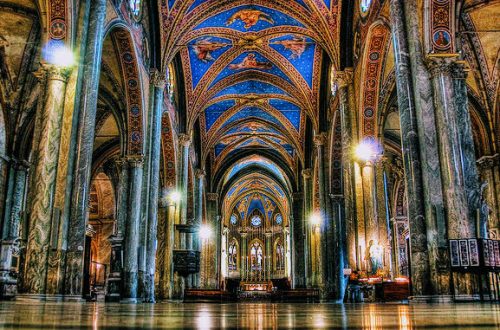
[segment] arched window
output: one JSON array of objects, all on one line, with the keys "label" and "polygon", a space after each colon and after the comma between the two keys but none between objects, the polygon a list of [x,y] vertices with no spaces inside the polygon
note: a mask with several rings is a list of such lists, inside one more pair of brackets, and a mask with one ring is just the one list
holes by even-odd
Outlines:
[{"label": "arched window", "polygon": [[230,244],[229,246],[228,253],[228,266],[230,271],[235,271],[237,270],[237,266],[238,254],[237,244],[236,240],[233,239]]},{"label": "arched window", "polygon": [[252,244],[250,251],[250,253],[251,267],[252,271],[258,271],[262,270],[263,262],[263,250],[260,242],[256,241]]},{"label": "arched window", "polygon": [[230,218],[230,222],[232,225],[236,225],[238,220],[236,215],[234,214],[232,214]]},{"label": "arched window", "polygon": [[131,11],[134,16],[138,16],[140,13],[141,8],[142,0],[129,0],[129,4],[130,8]]},{"label": "arched window", "polygon": [[360,3],[361,8],[361,12],[362,14],[366,14],[368,12],[372,1],[370,0],[361,0]]},{"label": "arched window", "polygon": [[283,219],[281,214],[277,214],[275,218],[275,221],[277,225],[281,225],[283,223]]}]

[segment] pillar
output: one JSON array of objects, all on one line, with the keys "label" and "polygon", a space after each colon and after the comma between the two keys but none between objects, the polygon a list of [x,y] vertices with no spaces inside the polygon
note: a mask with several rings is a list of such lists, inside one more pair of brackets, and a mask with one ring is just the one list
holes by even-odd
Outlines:
[{"label": "pillar", "polygon": [[314,139],[314,143],[316,150],[316,159],[318,166],[317,180],[319,187],[319,201],[321,222],[319,232],[317,233],[318,243],[317,259],[316,261],[318,265],[316,274],[317,284],[321,289],[323,297],[325,297],[329,294],[332,287],[331,279],[333,262],[332,257],[332,253],[329,251],[331,247],[329,243],[328,234],[330,230],[331,223],[327,209],[325,185],[326,187],[324,160],[324,148],[326,137],[324,133],[315,135]]},{"label": "pillar", "polygon": [[11,276],[11,272],[19,267],[19,258],[17,258],[17,265],[13,263],[14,257],[19,254],[19,244],[21,239],[20,234],[21,215],[24,206],[26,182],[29,163],[22,161],[12,164],[11,169],[13,172],[13,180],[8,183],[12,185],[10,201],[11,199],[10,207],[5,209],[5,225],[2,239],[0,242],[0,300],[14,298],[17,293],[17,278]]},{"label": "pillar", "polygon": [[169,198],[167,202],[167,207],[165,235],[167,242],[166,246],[165,259],[164,263],[165,267],[163,282],[163,286],[162,290],[166,293],[166,296],[170,299],[174,298],[174,276],[173,253],[174,249],[178,249],[175,245],[175,232],[176,210],[176,203]]},{"label": "pillar", "polygon": [[153,117],[153,122],[151,126],[151,137],[150,172],[149,195],[149,207],[147,227],[147,232],[145,288],[145,302],[155,303],[155,284],[156,256],[157,238],[158,210],[159,200],[158,202],[160,178],[159,175],[160,170],[161,132],[161,122],[163,110],[163,98],[165,86],[165,75],[155,70],[150,77],[154,86]]},{"label": "pillar", "polygon": [[92,156],[93,152],[98,92],[104,36],[104,22],[106,15],[106,0],[95,0],[90,3],[89,26],[87,34],[87,44],[83,55],[82,86],[79,97],[78,125],[76,137],[75,154],[75,169],[72,186],[69,221],[67,237],[66,264],[64,291],[66,296],[81,297],[83,289],[83,264],[85,233],[87,221],[88,202],[90,187]]},{"label": "pillar", "polygon": [[[451,300],[450,275],[448,252],[448,244],[446,234],[446,225],[443,196],[442,176],[438,159],[440,142],[438,138],[436,129],[437,125],[433,97],[431,78],[426,66],[421,36],[421,29],[418,15],[414,14],[420,11],[414,1],[400,1],[404,14],[404,25],[406,29],[409,59],[410,59],[412,90],[415,104],[416,122],[418,129],[418,136],[424,196],[425,219],[429,260],[430,282],[430,288],[425,288],[425,281],[420,289],[414,288],[423,292],[421,296],[417,290],[412,299],[433,300],[431,299]],[[411,268],[415,262],[411,261]],[[420,263],[416,260],[416,264]]]},{"label": "pillar", "polygon": [[[390,4],[392,29],[396,67],[396,84],[398,100],[398,104],[401,126],[402,147],[405,175],[405,181],[407,193],[408,217],[410,228],[410,242],[412,295],[423,296],[432,294],[427,234],[426,217],[424,203],[425,197],[423,183],[422,165],[420,154],[420,142],[418,136],[417,113],[412,82],[412,72],[404,18],[403,3],[399,0],[391,0]],[[392,238],[397,240],[397,236]]]},{"label": "pillar", "polygon": [[124,247],[123,287],[122,302],[126,302],[133,303],[137,302],[138,280],[139,229],[141,209],[141,196],[143,172],[143,156],[129,156],[128,160],[129,164],[129,192],[127,213],[127,219],[125,228]]},{"label": "pillar", "polygon": [[311,253],[312,243],[311,228],[309,220],[312,214],[311,208],[312,202],[311,177],[311,169],[302,169],[303,188],[304,192],[303,197],[303,220],[305,237],[304,248],[305,272],[306,286],[309,287],[312,285],[312,258]]},{"label": "pillar", "polygon": [[35,183],[32,189],[34,198],[30,212],[30,228],[27,246],[25,276],[24,283],[26,292],[32,294],[46,294],[49,249],[51,245],[51,236],[56,235],[53,231],[58,229],[53,223],[52,215],[58,160],[65,92],[69,70],[52,65],[43,65],[39,73],[41,78],[46,81],[46,89],[44,105],[40,114],[41,128],[39,143],[36,147],[37,155],[37,161],[34,172]]},{"label": "pillar", "polygon": [[[205,171],[201,169],[197,169],[195,174],[196,178],[196,184],[195,191],[196,195],[195,206],[195,225],[200,229],[203,222],[203,200],[204,180],[206,175]],[[202,244],[200,241],[199,233],[196,232],[194,242],[194,250],[200,251]],[[200,287],[200,273],[194,275],[194,281],[193,285],[196,287]],[[212,231],[213,236],[218,235],[214,232],[214,228],[210,227]],[[217,239],[217,237],[211,237],[211,239]]]},{"label": "pillar", "polygon": [[241,264],[241,277],[242,281],[249,277],[249,262],[247,262],[247,259],[249,255],[248,251],[247,240],[247,232],[243,230],[240,230],[241,244],[240,250]]},{"label": "pillar", "polygon": [[292,260],[292,288],[306,288],[306,276],[305,238],[306,232],[304,210],[303,193],[297,192],[293,194],[292,209],[293,214],[289,222],[293,222],[293,226],[291,232],[292,238],[291,242]]},{"label": "pillar", "polygon": [[[264,259],[265,265],[265,267],[263,263],[263,271],[265,268],[265,272],[263,272],[263,279],[269,278],[268,277],[268,273],[272,278],[273,270],[273,244],[272,239],[273,237],[272,232],[268,231],[266,232],[265,233],[265,256],[268,257]],[[285,247],[285,244],[283,244],[283,247]]]}]

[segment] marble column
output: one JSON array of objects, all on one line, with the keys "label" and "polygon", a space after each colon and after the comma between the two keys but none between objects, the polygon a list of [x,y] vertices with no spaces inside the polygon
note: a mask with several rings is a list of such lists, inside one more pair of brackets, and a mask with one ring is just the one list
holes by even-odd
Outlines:
[{"label": "marble column", "polygon": [[338,88],[339,102],[339,109],[342,137],[342,182],[341,195],[336,196],[332,196],[333,209],[336,222],[337,260],[336,265],[337,295],[335,298],[339,301],[343,301],[344,296],[348,278],[344,276],[344,268],[352,268],[356,266],[356,253],[357,249],[356,236],[356,200],[354,196],[354,175],[352,154],[353,134],[353,130],[351,124],[351,114],[349,104],[349,89],[352,85],[352,77],[353,73],[351,68],[347,68],[343,71],[339,71],[335,72],[334,77]]},{"label": "marble column", "polygon": [[273,261],[272,263],[273,255],[273,244],[272,240],[273,236],[271,231],[267,231],[266,233],[265,231],[265,254],[266,258],[264,260],[263,266],[263,270],[265,270],[265,272],[263,272],[263,278],[266,279],[268,274],[272,275],[273,271],[272,273]]},{"label": "marble column", "polygon": [[[367,258],[369,254],[368,250],[371,244],[380,244],[379,233],[378,215],[376,201],[377,197],[375,183],[375,168],[374,161],[367,161],[360,164],[361,168],[361,173],[363,194],[364,214],[365,236],[366,247],[365,257]],[[371,271],[371,269],[368,265],[368,270]]]},{"label": "marble column", "polygon": [[149,207],[147,227],[146,265],[145,284],[145,302],[155,303],[155,285],[156,256],[157,238],[158,210],[159,200],[158,202],[160,178],[159,175],[160,170],[161,146],[161,121],[163,110],[163,98],[165,86],[165,75],[155,70],[150,77],[154,86],[154,100],[152,109],[153,113],[153,122],[151,126],[151,145],[150,164],[149,203]]},{"label": "marble column", "polygon": [[206,223],[212,228],[214,237],[212,239],[205,243],[208,247],[209,263],[208,267],[209,273],[208,282],[209,288],[215,289],[219,287],[220,271],[221,240],[222,229],[221,226],[221,218],[218,214],[219,206],[218,204],[219,200],[219,195],[216,193],[207,193],[207,216]]},{"label": "marble column", "polygon": [[24,206],[27,175],[29,164],[24,161],[16,162],[11,167],[13,174],[13,180],[8,182],[12,185],[10,201],[11,199],[10,207],[6,208],[5,225],[2,239],[0,242],[0,300],[14,298],[17,293],[17,278],[11,275],[11,270],[19,268],[19,260],[17,265],[13,264],[13,258],[19,255],[21,215]]},{"label": "marble column", "polygon": [[439,151],[440,140],[437,135],[437,122],[433,100],[433,90],[429,73],[425,61],[421,35],[421,29],[419,20],[417,4],[413,1],[402,1],[404,16],[404,24],[406,28],[408,48],[411,69],[412,87],[414,97],[420,155],[424,196],[425,218],[429,256],[430,288],[425,288],[425,284],[415,290],[422,290],[422,296],[415,292],[414,298],[427,300],[436,298],[440,300],[451,299],[450,276],[447,240],[443,190],[443,178],[440,170]]},{"label": "marble column", "polygon": [[304,190],[303,197],[303,219],[305,237],[304,248],[305,272],[306,286],[309,287],[312,285],[312,258],[311,254],[312,244],[311,227],[309,221],[311,214],[312,197],[311,184],[311,169],[302,169],[303,189]]},{"label": "marble column", "polygon": [[78,297],[82,296],[85,233],[88,215],[88,203],[90,187],[92,156],[94,143],[95,127],[99,82],[105,29],[104,24],[106,16],[106,0],[95,0],[90,3],[90,13],[86,47],[83,55],[82,86],[79,97],[78,125],[76,136],[75,168],[72,186],[70,211],[67,238],[64,290],[65,295]]},{"label": "marble column", "polygon": [[165,292],[167,297],[170,299],[174,298],[174,276],[173,253],[174,249],[179,248],[175,244],[175,233],[176,211],[176,206],[175,202],[169,199],[167,203],[167,207],[165,235],[167,242],[166,246],[165,259],[164,263],[165,267],[163,282],[163,292]]},{"label": "marble column", "polygon": [[316,150],[316,159],[318,166],[317,180],[319,187],[319,200],[321,223],[318,235],[319,243],[317,257],[318,268],[317,277],[317,283],[321,290],[324,298],[325,298],[329,295],[332,288],[332,278],[333,272],[332,268],[333,264],[330,241],[329,240],[329,235],[331,223],[331,220],[329,216],[328,207],[326,200],[326,189],[324,155],[325,150],[326,136],[323,132],[314,136],[314,143]]},{"label": "marble column", "polygon": [[412,286],[412,294],[418,296],[428,295],[432,294],[427,236],[426,215],[423,201],[425,197],[420,156],[420,142],[418,136],[417,113],[412,83],[412,75],[411,64],[404,21],[403,5],[401,0],[391,0],[390,7],[394,50],[396,65],[396,84],[398,100],[398,108],[400,117],[402,146],[407,194],[408,216],[410,227],[410,242]]},{"label": "marble column", "polygon": [[63,114],[67,81],[69,74],[67,69],[50,65],[42,65],[39,75],[46,83],[46,95],[41,115],[41,128],[39,143],[37,147],[37,161],[34,172],[35,185],[33,194],[34,198],[30,212],[30,230],[27,245],[24,290],[31,294],[46,294],[49,249],[51,245],[51,236],[55,235],[52,231],[57,230],[57,226],[53,226],[52,212],[53,208],[53,197],[55,189],[61,133],[62,118]]},{"label": "marble column", "polygon": [[458,123],[456,103],[451,101],[455,98],[453,77],[452,72],[456,63],[456,57],[443,57],[429,57],[429,69],[432,75],[432,80],[434,91],[434,97],[438,131],[440,164],[443,181],[443,189],[445,193],[445,202],[448,226],[448,239],[454,239],[475,237],[475,231],[474,224],[469,217],[468,203],[465,189],[464,160],[461,148],[461,135]]},{"label": "marble column", "polygon": [[128,156],[129,168],[129,189],[127,222],[125,227],[124,246],[123,288],[122,302],[126,302],[133,303],[137,302],[138,284],[138,270],[139,236],[139,229],[141,209],[141,196],[143,172],[143,156]]},{"label": "marble column", "polygon": [[292,279],[294,288],[306,288],[306,282],[305,269],[306,265],[305,260],[305,237],[306,233],[304,212],[303,193],[297,192],[293,194],[292,207],[293,215],[290,220],[293,224],[291,232],[292,240],[291,239],[292,248],[291,246],[292,256]]},{"label": "marble column", "polygon": [[[196,186],[195,191],[196,195],[195,208],[195,225],[200,229],[203,222],[203,200],[204,180],[206,175],[205,171],[201,169],[197,169],[195,174],[196,178]],[[200,251],[202,245],[200,241],[199,233],[195,233],[194,244],[194,250]],[[193,283],[195,287],[200,287],[200,273],[196,273],[198,274],[194,274],[194,283]],[[209,227],[212,232],[213,236],[218,235],[215,232],[215,228]],[[217,239],[217,237],[211,237],[211,239]]]},{"label": "marble column", "polygon": [[118,172],[118,181],[116,197],[116,213],[117,217],[116,228],[116,232],[117,236],[124,236],[127,219],[128,196],[129,194],[129,164],[127,158],[123,157],[116,160],[116,164]]},{"label": "marble column", "polygon": [[240,230],[241,242],[240,252],[241,276],[242,281],[249,277],[249,273],[248,275],[249,269],[247,259],[249,255],[248,253],[247,240],[247,235],[248,233],[244,230]]}]

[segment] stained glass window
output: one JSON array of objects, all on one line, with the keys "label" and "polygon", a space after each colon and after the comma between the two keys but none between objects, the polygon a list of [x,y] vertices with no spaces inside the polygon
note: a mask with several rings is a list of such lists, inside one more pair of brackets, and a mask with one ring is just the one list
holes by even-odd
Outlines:
[{"label": "stained glass window", "polygon": [[254,215],[253,217],[252,215],[251,222],[252,226],[257,227],[261,225],[262,221],[261,217],[258,215]]},{"label": "stained glass window", "polygon": [[361,0],[361,12],[363,13],[367,13],[370,7],[372,1],[370,0]]},{"label": "stained glass window", "polygon": [[252,270],[257,271],[262,269],[263,263],[263,250],[261,244],[258,242],[254,242],[252,245],[250,252],[251,256],[251,266]]},{"label": "stained glass window", "polygon": [[279,243],[277,245],[276,243],[275,266],[276,270],[284,270],[284,250],[283,246]]},{"label": "stained glass window", "polygon": [[230,218],[230,221],[232,225],[236,225],[237,223],[237,216],[234,214],[232,214]]},{"label": "stained glass window", "polygon": [[136,16],[138,16],[140,13],[142,0],[129,0],[129,4],[131,12]]},{"label": "stained glass window", "polygon": [[275,219],[277,225],[281,225],[283,221],[283,219],[281,214],[277,214],[276,218]]}]

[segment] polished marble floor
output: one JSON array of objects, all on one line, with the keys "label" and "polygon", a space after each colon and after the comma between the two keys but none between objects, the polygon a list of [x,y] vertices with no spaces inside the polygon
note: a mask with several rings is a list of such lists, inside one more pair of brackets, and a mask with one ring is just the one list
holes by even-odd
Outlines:
[{"label": "polished marble floor", "polygon": [[387,304],[350,304],[346,305],[324,304],[267,304],[263,303],[227,304],[193,304],[169,303],[129,305],[89,303],[18,302],[0,302],[0,329],[131,329],[135,328],[150,329],[222,329],[233,328],[274,329],[278,328],[351,329],[459,329],[500,329],[500,304],[451,304],[431,305],[421,304],[409,305]]}]

